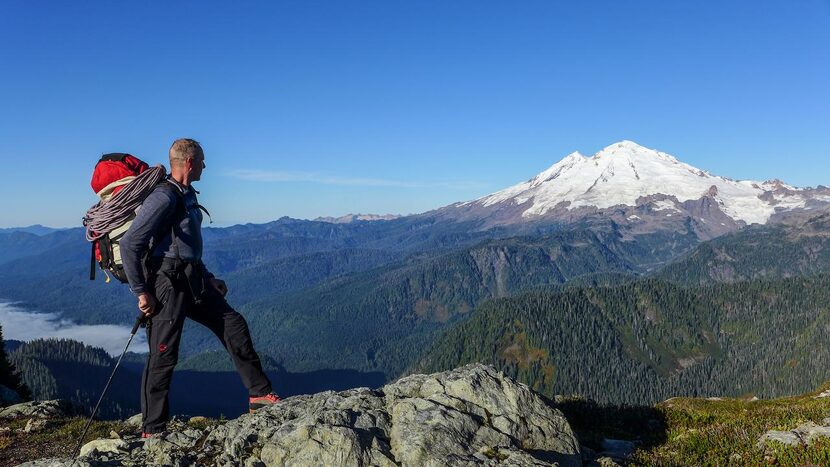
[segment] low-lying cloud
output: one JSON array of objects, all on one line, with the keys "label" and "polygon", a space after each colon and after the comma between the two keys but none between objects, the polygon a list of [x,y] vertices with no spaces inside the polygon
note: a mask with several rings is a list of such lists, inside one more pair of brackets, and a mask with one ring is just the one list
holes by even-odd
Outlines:
[{"label": "low-lying cloud", "polygon": [[299,182],[347,186],[380,187],[415,188],[422,188],[437,187],[464,190],[481,188],[483,184],[479,182],[467,181],[430,183],[384,179],[336,176],[316,173],[302,172],[255,170],[240,169],[227,172],[227,176],[245,181],[268,182]]},{"label": "low-lying cloud", "polygon": [[[11,303],[0,303],[0,321],[5,339],[28,341],[41,338],[63,338],[77,340],[89,345],[102,348],[112,355],[120,355],[129,337],[130,327],[118,325],[82,325],[60,318],[56,313],[39,313],[27,311]],[[146,352],[147,346],[144,333],[139,331],[130,346],[130,350],[134,352]]]}]

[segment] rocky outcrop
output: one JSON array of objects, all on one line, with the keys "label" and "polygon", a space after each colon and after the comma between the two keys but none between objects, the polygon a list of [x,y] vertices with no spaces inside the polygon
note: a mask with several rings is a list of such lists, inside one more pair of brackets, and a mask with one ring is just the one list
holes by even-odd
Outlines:
[{"label": "rocky outcrop", "polygon": [[132,437],[114,440],[95,440],[84,447],[84,456],[76,460],[47,459],[27,464],[31,466],[96,465],[102,462],[129,465],[210,465],[233,466],[334,465],[363,466],[435,466],[452,465],[571,466],[582,465],[579,444],[563,415],[527,387],[508,378],[491,367],[476,364],[439,374],[410,376],[376,390],[361,388],[337,393],[331,392],[288,398],[279,404],[219,425],[199,429],[180,421],[171,423],[171,432],[145,441]]},{"label": "rocky outcrop", "polygon": [[763,447],[770,442],[776,442],[791,446],[802,445],[810,445],[821,438],[826,438],[830,437],[830,419],[823,419],[823,426],[812,422],[804,423],[792,430],[786,431],[771,430],[762,435],[758,442],[759,447]]},{"label": "rocky outcrop", "polygon": [[79,409],[66,400],[50,400],[46,401],[34,401],[16,404],[0,409],[0,419],[33,418],[40,418],[44,419],[53,418],[62,418],[72,416],[79,413]]}]

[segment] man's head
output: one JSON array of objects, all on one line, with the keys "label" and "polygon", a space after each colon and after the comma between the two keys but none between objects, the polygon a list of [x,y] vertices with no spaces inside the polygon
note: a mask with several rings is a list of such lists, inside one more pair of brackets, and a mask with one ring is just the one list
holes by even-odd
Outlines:
[{"label": "man's head", "polygon": [[[170,148],[169,153],[170,166],[173,177],[180,181],[184,181],[188,182],[200,180],[202,171],[206,166],[204,162],[204,153],[199,143],[193,139],[183,138],[175,141]],[[179,180],[180,177],[185,180]]]}]

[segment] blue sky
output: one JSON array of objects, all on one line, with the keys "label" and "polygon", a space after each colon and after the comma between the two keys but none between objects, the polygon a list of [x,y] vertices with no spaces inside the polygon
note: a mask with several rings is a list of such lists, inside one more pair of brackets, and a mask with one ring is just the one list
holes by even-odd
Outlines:
[{"label": "blue sky", "polygon": [[830,1],[678,2],[654,1],[327,1],[299,0],[292,2],[122,2],[4,1],[0,5],[0,152],[5,181],[0,186],[0,228],[38,223],[54,226],[77,226],[84,211],[97,200],[87,184],[96,158],[104,152],[128,151],[152,163],[165,162],[169,142],[178,137],[198,138],[206,149],[207,169],[197,188],[218,225],[269,221],[285,215],[302,218],[358,212],[413,213],[480,196],[532,177],[575,149],[587,155],[625,138],[674,154],[681,160],[716,174],[743,179],[779,178],[799,186],[830,183]]}]

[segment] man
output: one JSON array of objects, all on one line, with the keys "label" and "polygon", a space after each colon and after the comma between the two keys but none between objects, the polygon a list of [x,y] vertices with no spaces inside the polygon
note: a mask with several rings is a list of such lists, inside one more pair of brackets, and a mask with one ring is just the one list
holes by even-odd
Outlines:
[{"label": "man", "polygon": [[202,211],[191,183],[199,180],[205,167],[204,153],[199,143],[191,139],[179,139],[174,142],[169,151],[171,175],[153,191],[142,204],[131,227],[120,243],[124,268],[132,291],[138,298],[138,307],[147,319],[147,336],[149,352],[142,379],[141,397],[142,417],[142,438],[164,431],[169,416],[168,395],[173,371],[178,359],[179,346],[185,317],[192,319],[213,331],[225,347],[249,393],[250,411],[279,402],[279,397],[272,392],[271,383],[262,369],[259,357],[254,349],[246,321],[223,299],[228,290],[225,283],[211,274],[201,261],[203,244],[201,233]]}]

